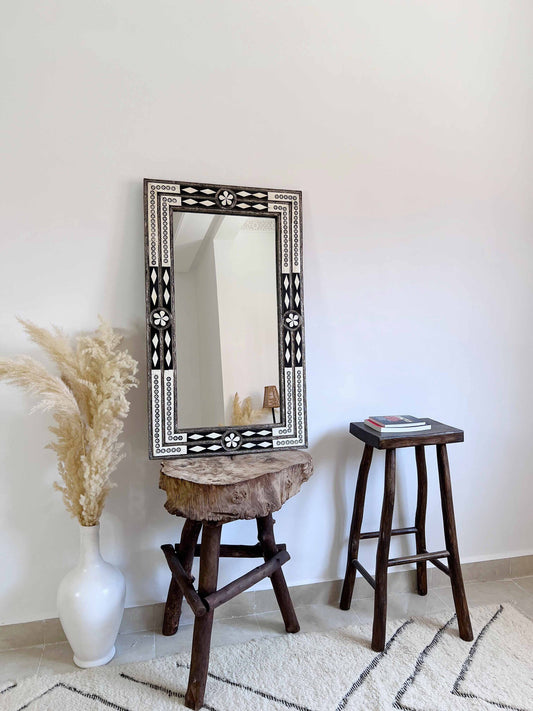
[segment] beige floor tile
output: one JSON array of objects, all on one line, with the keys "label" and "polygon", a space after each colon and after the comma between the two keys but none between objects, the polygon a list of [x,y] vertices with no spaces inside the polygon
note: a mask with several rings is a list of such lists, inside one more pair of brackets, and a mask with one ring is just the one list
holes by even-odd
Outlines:
[{"label": "beige floor tile", "polygon": [[[154,631],[157,633],[161,633],[164,617],[165,603],[157,603],[154,607]],[[194,621],[194,614],[185,599],[183,602],[180,620],[180,625],[191,625]]]},{"label": "beige floor tile", "polygon": [[[239,617],[215,621],[213,627],[211,642],[212,647],[237,644],[262,636],[261,630],[256,615],[251,615],[244,617]],[[185,652],[190,653],[192,647],[193,625],[181,625],[176,635],[166,637],[158,633],[155,634],[155,653],[157,657]]]},{"label": "beige floor tile", "polygon": [[38,646],[44,644],[44,628],[43,621],[37,621],[20,624],[0,625],[0,651],[21,648],[31,646]]},{"label": "beige floor tile", "polygon": [[155,656],[158,657],[175,654],[183,652],[190,652],[192,646],[193,624],[181,625],[176,634],[172,636],[164,636],[159,632],[155,632]]},{"label": "beige floor tile", "polygon": [[[116,651],[115,657],[111,660],[110,665],[131,662],[142,661],[153,658],[155,653],[154,633],[148,632],[137,632],[139,633],[119,634],[115,645]],[[39,670],[39,674],[67,673],[79,669],[73,661],[73,652],[68,642],[45,645]]]},{"label": "beige floor tile", "polygon": [[[279,608],[272,588],[268,589],[255,591],[254,608],[255,613],[261,613],[273,611]],[[304,586],[297,586],[289,590],[294,603],[294,591],[301,587],[306,587]]]},{"label": "beige floor tile", "polygon": [[[259,625],[261,637],[275,636],[277,635],[286,634],[286,633],[282,618],[279,610],[257,613],[256,618]],[[299,612],[303,608],[296,608],[296,613],[301,624]]]},{"label": "beige floor tile", "polygon": [[[302,633],[321,632],[340,627],[353,625],[358,623],[358,617],[352,610],[346,611],[340,610],[338,605],[322,604],[315,604],[295,607],[296,613],[300,625],[300,629]],[[280,611],[257,614],[258,621],[261,631],[261,636],[271,636],[287,634]]]},{"label": "beige floor tile", "polygon": [[529,576],[533,575],[533,555],[529,555],[527,556],[523,556],[511,558],[510,563],[510,577],[514,578],[519,577],[525,576]]},{"label": "beige floor tile", "polygon": [[[408,570],[397,572],[390,572],[390,568],[387,578],[388,591],[389,595],[399,593],[416,593],[416,570]],[[365,582],[370,591],[369,597],[373,597],[373,589]]]},{"label": "beige floor tile", "polygon": [[39,674],[53,674],[66,673],[79,670],[73,660],[73,652],[68,642],[61,642],[53,644],[45,645],[43,651],[43,655],[39,669]]},{"label": "beige floor tile", "polygon": [[248,616],[216,621],[213,626],[212,639],[212,647],[221,646],[246,642],[261,636],[261,631],[256,614]]},{"label": "beige floor tile", "polygon": [[[248,591],[221,605],[215,611],[215,621],[246,616],[253,614],[255,610],[255,591]],[[157,634],[161,632],[164,614],[165,604],[161,603],[154,606],[153,628]],[[194,614],[185,599],[182,605],[182,611],[180,620],[180,624],[187,625],[194,623]],[[267,593],[269,591],[261,591]]]},{"label": "beige floor tile", "polygon": [[254,614],[255,600],[255,593],[252,591],[237,596],[234,598],[223,604],[215,610],[215,621],[237,618]]},{"label": "beige floor tile", "polygon": [[[452,611],[447,601],[442,599],[435,591],[429,590],[427,595],[421,596],[415,593],[393,593],[388,595],[387,604],[387,620],[394,620],[416,616],[429,616],[435,613],[448,610]],[[363,624],[372,623],[374,612],[374,598],[357,600],[354,606],[352,603],[352,608]]]},{"label": "beige floor tile", "polygon": [[[476,606],[508,602],[512,603],[525,614],[533,618],[533,597],[530,592],[521,587],[511,580],[501,581],[473,582],[465,583],[465,590],[468,603],[471,607]],[[449,586],[445,588],[437,588],[435,591],[441,599],[449,605],[453,607],[453,599],[451,587]]]},{"label": "beige floor tile", "polygon": [[44,630],[44,645],[68,641],[67,640],[61,624],[58,618],[51,618],[43,620]]},{"label": "beige floor tile", "polygon": [[[335,581],[328,581],[317,584],[295,586],[290,589],[290,593],[292,601],[295,607],[299,607],[305,605],[324,604],[328,604],[340,599],[342,585],[342,581],[337,580]],[[256,593],[256,612],[271,611],[278,609],[277,603],[273,591],[271,591],[271,598],[272,606],[268,609],[261,609],[258,600],[260,592]]]},{"label": "beige floor tile", "polygon": [[126,609],[125,609],[122,621],[120,627],[119,633],[124,634],[147,631],[152,632],[154,629],[154,605],[145,605]]},{"label": "beige floor tile", "polygon": [[527,592],[531,593],[533,597],[533,576],[529,576],[527,577],[517,578],[512,581],[519,586],[519,587]]},{"label": "beige floor tile", "polygon": [[116,653],[110,665],[149,660],[155,657],[155,636],[153,632],[135,632],[137,633],[119,634],[115,645],[116,649]]},{"label": "beige floor tile", "polygon": [[[504,580],[510,578],[510,566],[509,559],[497,559],[495,560],[483,561],[465,564],[461,565],[464,582],[480,582]],[[428,584],[433,588],[449,586],[450,582],[449,576],[431,565],[428,565]]]},{"label": "beige floor tile", "polygon": [[37,673],[43,652],[43,645],[32,647],[27,647],[23,649],[4,651],[0,652],[0,683],[10,681],[18,680]]}]

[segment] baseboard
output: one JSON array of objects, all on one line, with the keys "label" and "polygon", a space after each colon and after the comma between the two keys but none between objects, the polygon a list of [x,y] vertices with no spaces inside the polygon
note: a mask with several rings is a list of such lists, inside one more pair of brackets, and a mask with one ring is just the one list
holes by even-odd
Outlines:
[{"label": "baseboard", "polygon": [[[0,651],[17,648],[62,642],[66,640],[58,617],[44,620],[0,626]],[[533,575],[533,555],[465,563],[462,567],[465,582],[499,580]],[[217,609],[215,614],[217,619],[227,619],[278,609],[272,589],[247,591]],[[156,603],[126,608],[119,633],[161,631],[165,603]],[[340,598],[342,580],[334,580],[290,587],[291,597],[295,606],[317,603],[336,603]],[[416,574],[415,569],[389,573],[388,588],[390,593],[409,592],[415,589]],[[434,588],[449,584],[447,576],[432,566],[428,566],[428,586]],[[354,592],[355,598],[364,598],[373,596],[373,589],[358,575]],[[194,617],[188,606],[184,603],[181,624],[192,624]]]}]

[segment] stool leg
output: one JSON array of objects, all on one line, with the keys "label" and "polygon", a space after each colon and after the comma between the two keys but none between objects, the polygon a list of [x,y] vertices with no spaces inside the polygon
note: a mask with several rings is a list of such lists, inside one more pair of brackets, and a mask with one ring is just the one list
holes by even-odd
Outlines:
[{"label": "stool leg", "polygon": [[460,563],[456,531],[449,465],[446,444],[437,444],[437,457],[445,538],[447,550],[450,552],[449,563],[450,577],[455,607],[457,615],[460,637],[466,641],[471,641],[473,636]]},{"label": "stool leg", "polygon": [[395,477],[396,455],[395,449],[387,449],[386,453],[384,495],[382,509],[376,561],[374,612],[372,643],[372,650],[379,652],[383,651],[385,645],[387,602],[387,580],[389,553],[395,492]]},{"label": "stool leg", "polygon": [[[426,552],[426,541],[425,530],[427,503],[427,472],[424,445],[418,445],[415,448],[418,484],[417,503],[415,518],[415,526],[417,530],[415,535],[416,541],[416,553],[418,554]],[[427,561],[417,562],[417,591],[419,595],[427,595]]]},{"label": "stool leg", "polygon": [[[185,699],[185,704],[188,708],[197,710],[201,708],[203,704],[208,669],[214,610],[210,610],[204,615],[195,619],[193,634],[190,674]],[[220,548],[221,525],[210,525],[204,524],[201,544],[198,594],[203,597],[215,591],[217,583]]]},{"label": "stool leg", "polygon": [[[271,576],[271,581],[278,604],[285,626],[287,632],[292,633],[298,632],[300,628],[286,582],[284,575],[280,567]],[[273,529],[274,521],[271,514],[266,516],[257,518],[258,538],[262,548],[265,561],[269,560],[278,552]]]},{"label": "stool leg", "polygon": [[[162,634],[166,636],[174,635],[178,630],[182,607],[183,594],[172,576],[169,588],[165,609],[162,630]],[[201,523],[187,519],[182,530],[179,551],[179,558],[182,565],[186,572],[190,574],[194,557],[195,546],[201,529]]]},{"label": "stool leg", "polygon": [[340,608],[344,610],[350,609],[356,575],[356,569],[353,564],[353,560],[357,560],[363,515],[368,476],[372,460],[373,449],[370,445],[366,444],[364,450],[358,473],[353,512],[349,537],[346,570],[341,596],[340,604]]}]

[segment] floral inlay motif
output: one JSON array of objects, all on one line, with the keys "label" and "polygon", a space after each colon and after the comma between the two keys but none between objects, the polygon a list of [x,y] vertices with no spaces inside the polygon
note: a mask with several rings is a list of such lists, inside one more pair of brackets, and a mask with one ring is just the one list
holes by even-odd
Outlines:
[{"label": "floral inlay motif", "polygon": [[240,445],[242,441],[241,436],[236,432],[232,431],[223,436],[223,441],[224,447],[229,450],[233,449],[237,449]]},{"label": "floral inlay motif", "polygon": [[301,316],[295,311],[288,311],[284,316],[284,320],[285,324],[288,329],[293,330],[299,327],[301,323]]},{"label": "floral inlay motif", "polygon": [[226,189],[219,192],[217,196],[220,203],[223,207],[231,207],[235,200],[235,195],[230,191]]},{"label": "floral inlay motif", "polygon": [[166,328],[169,322],[170,318],[169,314],[166,310],[162,309],[156,309],[152,314],[152,319],[153,325],[159,328]]}]

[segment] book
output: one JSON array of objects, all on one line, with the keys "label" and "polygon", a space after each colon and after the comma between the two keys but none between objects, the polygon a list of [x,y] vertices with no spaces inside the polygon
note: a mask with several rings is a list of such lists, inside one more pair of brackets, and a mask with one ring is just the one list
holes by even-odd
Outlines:
[{"label": "book", "polygon": [[412,416],[405,415],[401,416],[370,416],[363,422],[369,427],[383,433],[392,432],[408,432],[421,431],[431,429],[431,425],[424,420]]},{"label": "book", "polygon": [[381,427],[415,426],[428,424],[424,420],[408,415],[401,416],[370,416],[366,419],[370,421]]}]

